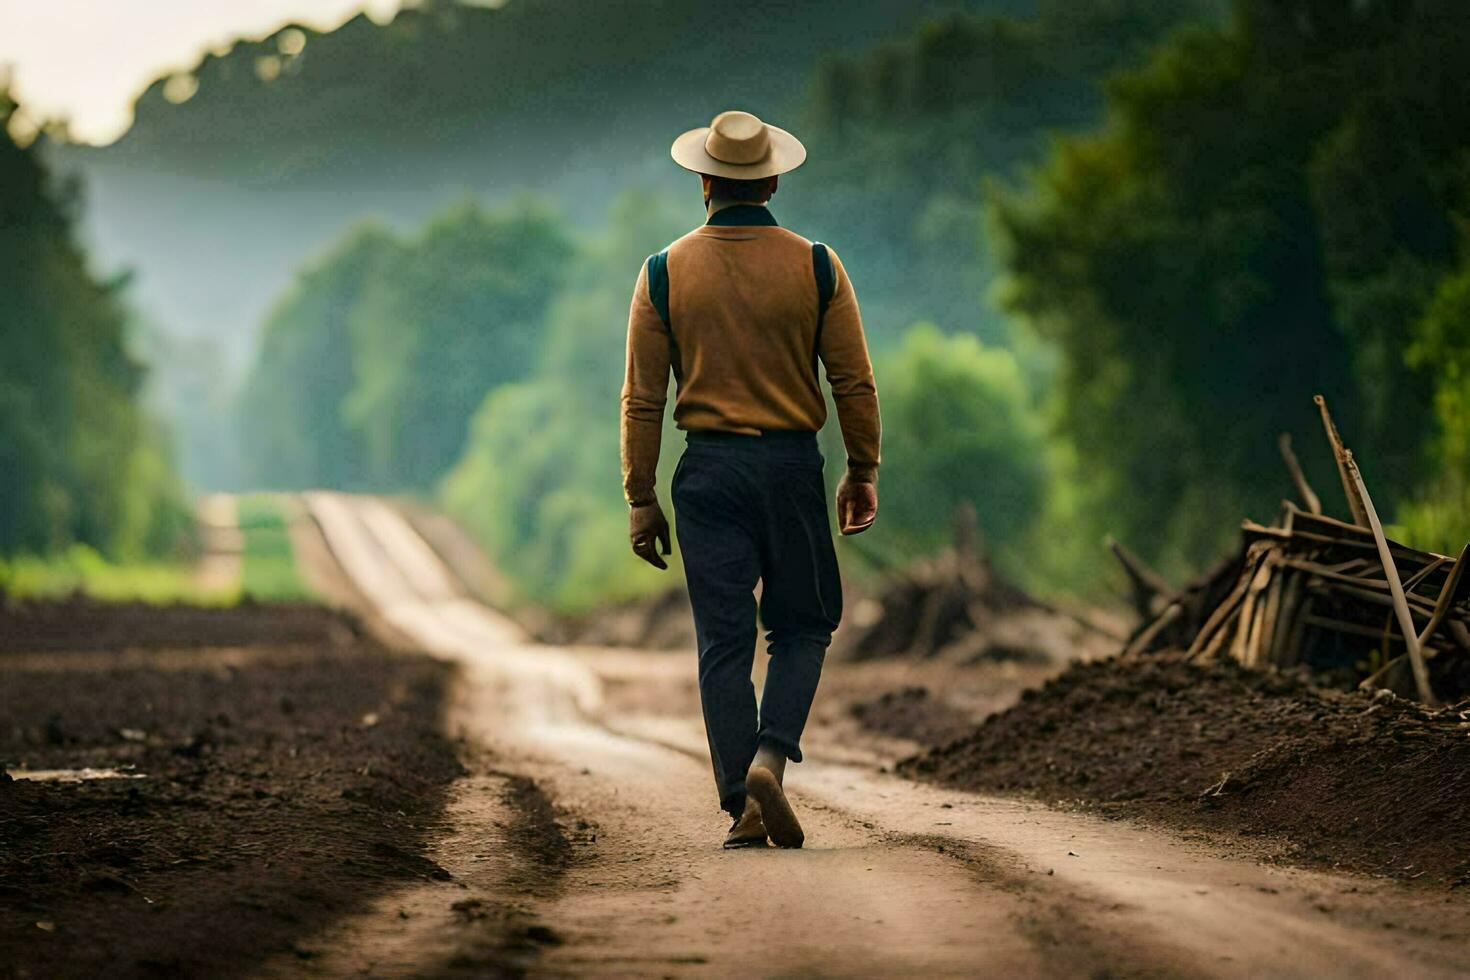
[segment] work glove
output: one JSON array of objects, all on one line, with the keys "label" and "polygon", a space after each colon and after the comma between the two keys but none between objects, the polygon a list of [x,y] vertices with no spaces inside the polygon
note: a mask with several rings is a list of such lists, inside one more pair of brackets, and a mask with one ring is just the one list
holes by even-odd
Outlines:
[{"label": "work glove", "polygon": [[655,548],[656,543],[662,544],[662,555],[671,554],[671,541],[669,525],[656,498],[650,503],[632,506],[630,513],[630,540],[634,554],[658,569],[667,569],[667,564]]},{"label": "work glove", "polygon": [[870,527],[876,518],[878,503],[876,484],[870,480],[854,480],[850,472],[844,474],[837,488],[836,499],[839,528],[841,535],[852,535],[860,533]]}]

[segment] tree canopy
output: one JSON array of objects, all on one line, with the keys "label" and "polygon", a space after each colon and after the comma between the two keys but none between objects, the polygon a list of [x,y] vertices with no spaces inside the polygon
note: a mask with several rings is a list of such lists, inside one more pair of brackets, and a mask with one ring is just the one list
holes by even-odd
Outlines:
[{"label": "tree canopy", "polygon": [[1010,176],[1042,155],[1050,133],[1092,127],[1102,116],[1101,80],[1112,71],[1135,63],[1177,26],[1220,17],[1221,0],[1107,0],[1080,4],[1066,0],[1043,0],[1029,17],[969,10],[952,12],[862,53],[827,58],[814,74],[804,121],[812,152],[790,212],[797,224],[845,249],[862,284],[867,319],[879,339],[892,338],[914,321],[930,320],[946,331],[971,330],[991,343],[1009,341],[1005,318],[986,301],[987,287],[999,271],[984,219],[983,183],[988,179]]},{"label": "tree canopy", "polygon": [[1470,131],[1470,111],[1457,75],[1470,57],[1470,9],[1454,0],[1242,0],[1229,26],[1188,30],[1139,69],[1118,74],[1108,86],[1108,124],[1096,135],[1063,139],[1023,194],[1000,195],[997,213],[1008,242],[1009,308],[1061,350],[1061,421],[1089,475],[1092,518],[1152,555],[1204,561],[1231,531],[1221,514],[1268,514],[1284,491],[1273,439],[1282,428],[1307,427],[1313,393],[1327,393],[1370,478],[1384,473],[1384,501],[1404,496],[1431,464],[1433,392],[1421,361],[1408,356],[1426,305],[1462,247],[1455,229],[1466,203],[1465,132]]},{"label": "tree canopy", "polygon": [[884,436],[882,487],[884,538],[903,555],[934,551],[952,540],[952,522],[958,504],[973,504],[988,547],[1003,550],[1021,538],[1041,512],[1047,493],[1047,462],[1042,427],[1018,363],[1010,350],[984,347],[973,335],[945,336],[930,324],[911,329],[898,349],[880,359],[877,369],[880,378]]},{"label": "tree canopy", "polygon": [[[620,492],[619,447],[619,406],[629,298],[642,261],[688,229],[686,216],[665,197],[630,190],[613,203],[607,232],[585,243],[570,270],[568,284],[549,311],[545,327],[545,357],[533,379],[492,390],[478,410],[464,455],[442,483],[441,499],[490,549],[525,595],[573,610],[642,594],[666,585],[668,579],[646,566],[630,562],[626,542],[627,509]],[[664,490],[681,447],[675,429],[668,423],[660,468],[660,487]]]},{"label": "tree canopy", "polygon": [[7,132],[14,103],[0,90],[0,353],[0,555],[21,551],[48,552],[78,542],[112,554],[133,555],[172,547],[181,531],[178,490],[160,435],[137,404],[145,373],[128,349],[122,292],[127,280],[102,281],[94,277],[72,231],[78,200],[75,189],[56,184],[34,147],[18,146]]},{"label": "tree canopy", "polygon": [[376,225],[362,228],[303,275],[276,309],[265,329],[261,350],[242,397],[240,422],[257,479],[278,488],[328,485],[383,489],[431,488],[463,449],[471,417],[490,388],[526,377],[540,358],[544,315],[565,274],[573,247],[558,221],[538,205],[525,201],[491,212],[469,203],[440,214],[418,235],[402,241]]}]

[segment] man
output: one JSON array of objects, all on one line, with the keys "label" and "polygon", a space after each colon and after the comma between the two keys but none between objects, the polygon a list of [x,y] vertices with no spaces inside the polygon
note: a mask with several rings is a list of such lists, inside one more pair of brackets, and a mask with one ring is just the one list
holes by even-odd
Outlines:
[{"label": "man", "polygon": [[[687,446],[673,478],[672,495],[698,641],[699,689],[720,804],[735,820],[724,846],[801,846],[805,834],[782,789],[786,761],[801,761],[800,739],[843,602],[816,436],[827,416],[817,370],[824,365],[844,438],[848,466],[836,493],[840,531],[851,535],[865,530],[876,519],[880,429],[875,385],[854,290],[836,253],[778,226],[766,204],[777,189],[778,176],[802,164],[807,151],[795,137],[744,112],[730,111],[674,140],[673,161],[701,175],[708,222],[649,259],[637,278],[630,312],[626,378],[622,393],[622,465],[633,552],[662,570],[670,550],[669,527],[654,490],[669,372],[676,380],[675,422],[687,432]],[[756,635],[756,583],[771,659],[758,715],[751,676]]]}]

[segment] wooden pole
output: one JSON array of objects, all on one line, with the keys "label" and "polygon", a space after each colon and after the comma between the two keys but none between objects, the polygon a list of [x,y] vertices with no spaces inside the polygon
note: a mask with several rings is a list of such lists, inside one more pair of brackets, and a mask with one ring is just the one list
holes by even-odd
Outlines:
[{"label": "wooden pole", "polygon": [[1348,451],[1345,447],[1329,412],[1324,396],[1320,395],[1314,396],[1314,401],[1319,409],[1325,432],[1332,449],[1354,524],[1365,528],[1369,525],[1365,506],[1348,471],[1347,462]]},{"label": "wooden pole", "polygon": [[1126,658],[1140,654],[1150,646],[1160,633],[1178,618],[1182,613],[1182,605],[1176,601],[1170,603],[1158,617],[1138,634],[1136,638],[1125,647],[1122,656]]},{"label": "wooden pole", "polygon": [[1139,557],[1113,538],[1106,538],[1106,545],[1124,568],[1133,590],[1135,605],[1141,617],[1146,618],[1157,614],[1156,602],[1168,602],[1177,598],[1178,593],[1166,580]]},{"label": "wooden pole", "polygon": [[1431,687],[1419,640],[1419,635],[1414,625],[1400,577],[1381,524],[1351,451],[1344,451],[1346,472],[1365,511],[1368,524],[1372,532],[1390,589],[1395,614],[1405,642],[1419,698],[1427,705],[1437,704]]},{"label": "wooden pole", "polygon": [[1283,432],[1280,436],[1278,445],[1286,466],[1298,493],[1310,513],[1319,516],[1322,512],[1320,500],[1309,484],[1293,450],[1290,433]]}]

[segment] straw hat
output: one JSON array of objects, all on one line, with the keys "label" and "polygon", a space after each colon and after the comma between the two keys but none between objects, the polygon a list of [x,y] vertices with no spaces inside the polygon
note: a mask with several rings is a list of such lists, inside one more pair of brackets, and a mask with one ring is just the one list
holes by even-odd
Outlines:
[{"label": "straw hat", "polygon": [[807,150],[798,139],[786,131],[763,122],[753,114],[733,109],[716,115],[710,126],[686,131],[673,142],[670,155],[679,166],[697,173],[742,180],[761,179],[794,170],[804,162]]}]

